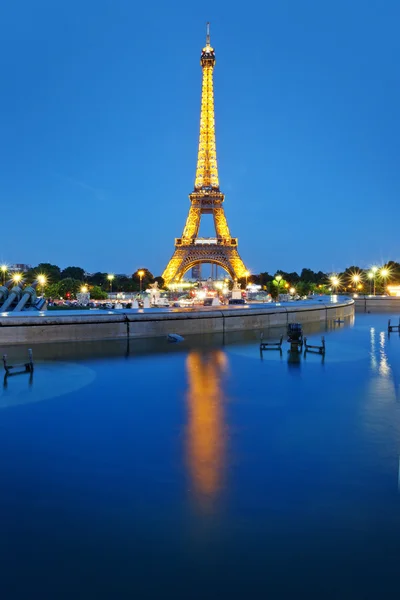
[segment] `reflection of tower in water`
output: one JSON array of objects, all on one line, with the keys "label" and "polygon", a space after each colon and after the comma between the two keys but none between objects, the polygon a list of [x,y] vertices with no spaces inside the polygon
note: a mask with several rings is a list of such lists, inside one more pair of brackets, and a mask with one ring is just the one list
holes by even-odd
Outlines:
[{"label": "reflection of tower in water", "polygon": [[226,370],[227,364],[226,355],[220,349],[205,354],[195,351],[189,354],[186,362],[188,381],[187,401],[188,406],[187,449],[187,462],[194,492],[200,502],[213,498],[221,488],[225,449],[225,430],[223,410],[223,392],[221,388],[221,375]]}]

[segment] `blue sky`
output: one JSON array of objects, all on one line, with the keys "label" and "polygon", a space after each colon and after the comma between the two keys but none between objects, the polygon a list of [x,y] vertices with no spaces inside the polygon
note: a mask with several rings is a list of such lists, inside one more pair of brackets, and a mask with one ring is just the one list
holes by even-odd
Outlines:
[{"label": "blue sky", "polygon": [[334,272],[354,263],[364,267],[390,259],[400,261],[398,225],[400,186],[400,146],[399,3],[389,0],[319,2],[290,0],[277,2],[217,0],[208,4],[183,1],[137,3],[130,0],[70,0],[66,2],[20,0],[4,4],[0,11],[0,69],[2,84],[0,99],[0,188],[2,207],[0,260],[8,262],[52,262],[61,266],[78,265],[90,271],[132,272],[141,265],[160,275],[172,253],[174,238],[181,235],[189,207],[188,195],[193,188],[197,153],[201,84],[200,52],[205,40],[205,21],[211,20],[211,39],[218,61],[214,74],[218,163],[221,188],[226,195],[225,208],[232,235],[238,236],[240,253],[250,271],[299,270],[303,267]]}]

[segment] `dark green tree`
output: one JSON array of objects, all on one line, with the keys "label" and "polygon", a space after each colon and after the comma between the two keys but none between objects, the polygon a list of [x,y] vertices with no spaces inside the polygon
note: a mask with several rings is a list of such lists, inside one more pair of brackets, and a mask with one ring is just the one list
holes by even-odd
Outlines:
[{"label": "dark green tree", "polygon": [[[132,280],[137,291],[138,290],[140,289],[140,279],[142,279],[142,283],[141,284],[143,292],[146,288],[147,288],[149,284],[154,282],[154,277],[152,273],[146,268],[141,268],[134,272],[132,276]],[[140,277],[139,272],[143,272],[142,278]]]},{"label": "dark green tree", "polygon": [[92,285],[104,286],[106,284],[108,287],[107,274],[108,273],[101,272],[97,272],[87,276],[87,282]]},{"label": "dark green tree", "polygon": [[285,281],[289,282],[290,284],[294,286],[300,279],[300,278],[297,272],[291,272],[279,271]]},{"label": "dark green tree", "polygon": [[313,271],[312,270],[307,268],[303,268],[300,275],[300,280],[304,282],[311,283],[317,283],[317,274]]},{"label": "dark green tree", "polygon": [[261,272],[259,276],[259,283],[263,288],[264,289],[268,289],[268,284],[275,278],[267,272]]},{"label": "dark green tree", "polygon": [[288,293],[287,283],[288,283],[283,277],[278,283],[278,280],[274,278],[273,280],[269,282],[268,289],[269,292],[274,299],[278,299],[278,294],[283,294]]},{"label": "dark green tree", "polygon": [[91,286],[89,290],[91,299],[98,300],[106,299],[109,297],[108,296],[107,292],[101,289],[100,286]]},{"label": "dark green tree", "polygon": [[344,270],[343,275],[351,276],[356,273],[360,273],[362,270],[360,267],[356,266],[353,265],[353,266],[348,267]]},{"label": "dark green tree", "polygon": [[131,278],[124,274],[116,274],[113,283],[113,289],[115,288],[117,291],[122,292],[128,292],[133,290],[133,283]]},{"label": "dark green tree", "polygon": [[319,285],[322,285],[326,284],[327,278],[327,274],[321,271],[318,271],[316,274],[316,279],[315,283]]},{"label": "dark green tree", "polygon": [[55,283],[51,283],[46,285],[44,291],[46,298],[59,299],[60,295],[59,286],[59,282]]},{"label": "dark green tree", "polygon": [[391,284],[396,284],[400,283],[400,263],[393,261],[389,261],[384,267],[388,269],[389,273],[387,279],[388,283]]},{"label": "dark green tree", "polygon": [[74,279],[79,281],[83,281],[85,278],[85,270],[79,267],[71,266],[70,266],[66,268],[61,272],[61,279]]},{"label": "dark green tree", "polygon": [[82,286],[82,281],[76,280],[71,278],[67,278],[63,279],[59,282],[59,293],[62,298],[67,298],[69,293],[69,298],[75,298],[77,294]]},{"label": "dark green tree", "polygon": [[38,265],[29,270],[25,277],[26,281],[33,282],[37,277],[40,274],[46,275],[49,284],[52,283],[56,283],[60,280],[61,276],[61,269],[56,265],[48,263],[39,263]]},{"label": "dark green tree", "polygon": [[[248,277],[248,283],[251,283],[256,285],[260,285],[260,276],[259,274],[251,273]],[[245,277],[244,280],[245,282]]]},{"label": "dark green tree", "polygon": [[296,291],[300,296],[304,296],[308,295],[312,290],[313,292],[313,284],[310,282],[300,280],[296,286]]}]

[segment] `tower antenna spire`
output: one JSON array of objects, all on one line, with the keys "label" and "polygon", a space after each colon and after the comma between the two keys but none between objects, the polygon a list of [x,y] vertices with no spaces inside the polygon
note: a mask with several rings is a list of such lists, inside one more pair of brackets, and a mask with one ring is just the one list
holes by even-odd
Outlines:
[{"label": "tower antenna spire", "polygon": [[211,23],[207,22],[206,27],[206,45],[209,46],[210,46],[210,24]]}]

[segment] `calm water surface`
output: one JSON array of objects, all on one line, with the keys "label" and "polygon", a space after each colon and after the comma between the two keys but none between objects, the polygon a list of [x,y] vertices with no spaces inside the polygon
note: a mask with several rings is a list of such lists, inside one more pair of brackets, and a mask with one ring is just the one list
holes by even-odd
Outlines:
[{"label": "calm water surface", "polygon": [[[32,383],[26,375],[8,379],[7,386],[0,388],[0,563],[2,599],[119,598],[316,598],[399,598],[400,527],[399,461],[400,447],[400,335],[387,335],[387,315],[357,315],[355,322],[332,326],[325,333],[316,328],[309,335],[317,344],[322,333],[326,334],[327,356],[309,355],[298,360],[286,352],[269,351],[261,360],[255,332],[224,340],[214,338],[185,340],[182,344],[169,344],[164,340],[141,342],[44,346],[33,349],[37,364]],[[24,349],[7,349],[11,357],[21,357]]]}]

